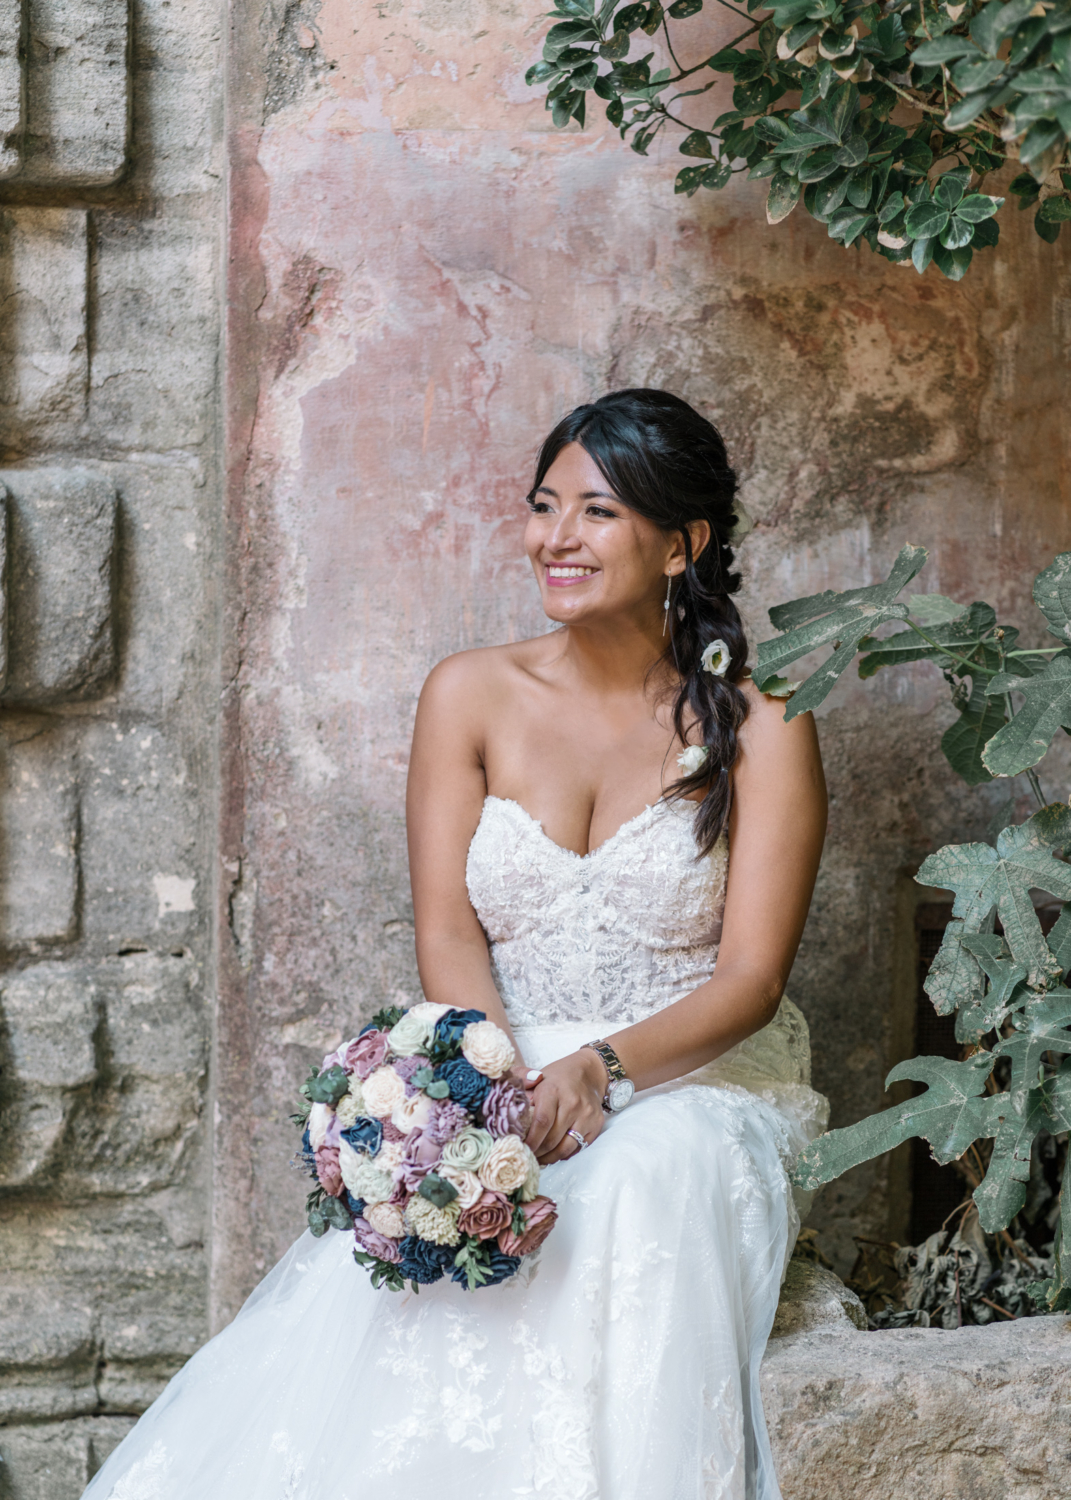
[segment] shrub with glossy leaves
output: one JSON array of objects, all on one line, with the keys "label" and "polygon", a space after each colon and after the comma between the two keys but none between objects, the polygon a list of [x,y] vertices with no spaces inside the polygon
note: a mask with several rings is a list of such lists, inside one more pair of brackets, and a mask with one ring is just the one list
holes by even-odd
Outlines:
[{"label": "shrub with glossy leaves", "polygon": [[[984,191],[986,177],[1012,160],[1022,168],[1008,189],[1023,209],[1035,208],[1034,227],[1044,240],[1054,242],[1071,211],[1071,0],[883,0],[784,0],[717,3],[738,13],[747,28],[727,47],[686,67],[677,62],[683,39],[677,25],[702,9],[703,0],[619,4],[618,0],[557,0],[541,61],[527,71],[528,84],[548,84],[547,104],[556,125],[584,124],[589,90],[605,103],[607,118],[641,155],[667,127],[686,131],[679,150],[696,162],[677,174],[677,193],[723,189],[735,174],[768,181],[767,219],[776,225],[800,204],[845,246],[863,243],[893,262],[911,261],[920,273],[933,261],[951,280],[963,277],[976,250],[998,243],[996,214],[1006,200]],[[702,103],[721,75],[733,76],[732,109],[711,120]],[[673,66],[652,71],[653,48],[644,46],[658,34]]]}]

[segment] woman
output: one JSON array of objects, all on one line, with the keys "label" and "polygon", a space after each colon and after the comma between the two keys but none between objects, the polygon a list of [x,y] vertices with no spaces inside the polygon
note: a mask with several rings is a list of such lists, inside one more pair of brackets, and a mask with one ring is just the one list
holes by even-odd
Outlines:
[{"label": "woman", "polygon": [[411,757],[408,820],[419,968],[427,1000],[481,1010],[512,1034],[535,1114],[526,1140],[548,1168],[540,1187],[559,1203],[557,1227],[513,1279],[469,1295],[444,1280],[416,1295],[376,1292],[353,1265],[348,1235],[302,1236],[228,1329],[189,1362],[88,1488],[93,1500],[433,1500],[713,1500],[776,1500],[778,1493],[758,1395],[758,1370],[797,1225],[785,1164],[822,1122],[824,1102],[809,1089],[806,1026],[782,993],[803,928],[825,831],[825,791],[811,716],[783,723],[783,705],[759,695],[746,676],[746,641],[731,597],[735,479],[716,429],[675,396],[631,389],[576,409],[544,442],[531,495],[525,544],[554,634],[448,658],[431,673],[420,699]]}]

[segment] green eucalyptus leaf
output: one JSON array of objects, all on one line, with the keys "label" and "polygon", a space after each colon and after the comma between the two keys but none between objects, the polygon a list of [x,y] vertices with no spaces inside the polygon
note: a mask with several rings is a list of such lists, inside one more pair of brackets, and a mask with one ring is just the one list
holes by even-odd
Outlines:
[{"label": "green eucalyptus leaf", "polygon": [[458,1191],[454,1184],[430,1171],[422,1180],[418,1189],[419,1194],[436,1207],[442,1209],[459,1196]]},{"label": "green eucalyptus leaf", "polygon": [[320,1206],[320,1212],[326,1225],[340,1230],[347,1231],[351,1229],[353,1221],[352,1216],[346,1206],[336,1197],[326,1196]]},{"label": "green eucalyptus leaf", "polygon": [[929,1140],[935,1159],[945,1163],[961,1155],[977,1138],[991,1134],[992,1101],[986,1093],[986,1082],[996,1061],[991,1054],[979,1053],[962,1063],[938,1058],[919,1058],[900,1064],[888,1074],[887,1084],[903,1079],[927,1083],[927,1092],[848,1127],[824,1134],[802,1151],[795,1166],[792,1179],[803,1189],[813,1190],[855,1166],[885,1152],[917,1135]]},{"label": "green eucalyptus leaf", "polygon": [[983,752],[983,761],[992,774],[998,776],[1013,776],[1035,765],[1044,757],[1055,734],[1066,725],[1071,725],[1071,654],[1061,654],[1050,660],[1042,672],[1030,676],[1002,673],[992,679],[988,688],[989,695],[1019,692],[1025,697],[1023,706],[986,746]]},{"label": "green eucalyptus leaf", "polygon": [[1056,963],[1044,939],[1029,892],[1034,886],[1065,900],[1071,899],[1071,868],[1054,857],[1052,849],[1063,849],[1071,840],[1071,808],[1059,802],[1043,808],[1022,825],[1004,830],[998,837],[996,847],[982,843],[946,846],[925,860],[916,877],[919,883],[951,890],[955,895],[953,915],[963,920],[967,932],[983,932],[994,909],[999,916],[1012,957],[1026,966],[1028,983],[1040,986],[1056,975]]},{"label": "green eucalyptus leaf", "polygon": [[327,1104],[333,1106],[349,1089],[349,1077],[341,1067],[337,1065],[309,1079],[302,1090],[310,1101]]}]

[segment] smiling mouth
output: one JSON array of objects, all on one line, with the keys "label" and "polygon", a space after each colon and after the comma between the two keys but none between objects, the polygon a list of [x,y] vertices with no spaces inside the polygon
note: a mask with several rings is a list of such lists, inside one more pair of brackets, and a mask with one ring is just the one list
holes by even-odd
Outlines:
[{"label": "smiling mouth", "polygon": [[601,570],[584,566],[547,565],[545,571],[546,581],[549,587],[559,588],[573,586],[581,583],[596,575]]}]

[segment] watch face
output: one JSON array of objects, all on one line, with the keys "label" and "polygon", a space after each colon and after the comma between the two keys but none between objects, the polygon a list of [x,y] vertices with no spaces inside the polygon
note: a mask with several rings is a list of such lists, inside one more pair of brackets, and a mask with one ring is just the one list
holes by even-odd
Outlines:
[{"label": "watch face", "polygon": [[614,1083],[608,1091],[610,1110],[617,1111],[623,1109],[631,1102],[635,1091],[635,1086],[631,1080],[625,1079]]}]

